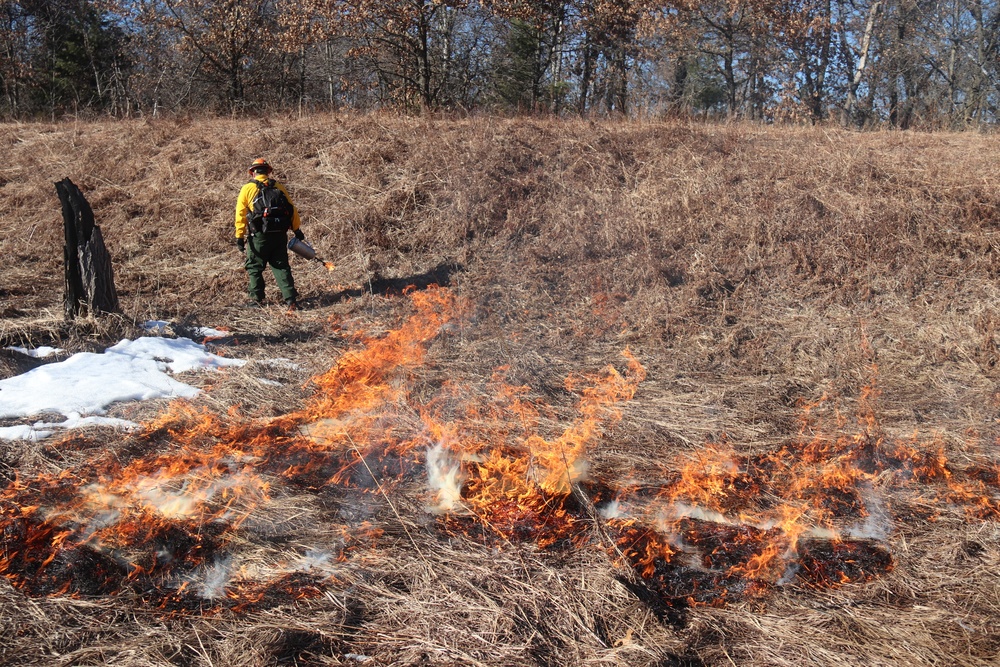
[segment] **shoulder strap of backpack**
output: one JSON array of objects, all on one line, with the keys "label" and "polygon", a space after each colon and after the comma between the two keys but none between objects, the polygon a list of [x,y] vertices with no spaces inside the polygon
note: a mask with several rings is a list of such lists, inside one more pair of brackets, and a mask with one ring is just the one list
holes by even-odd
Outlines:
[{"label": "shoulder strap of backpack", "polygon": [[265,181],[261,181],[257,179],[252,179],[247,182],[253,184],[257,187],[258,191],[262,190],[266,187],[274,187],[277,183],[272,179],[268,179]]}]

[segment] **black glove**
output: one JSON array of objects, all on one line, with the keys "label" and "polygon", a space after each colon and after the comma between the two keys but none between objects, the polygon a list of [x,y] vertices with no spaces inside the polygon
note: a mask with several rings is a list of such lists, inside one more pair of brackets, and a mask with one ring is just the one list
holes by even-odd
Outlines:
[{"label": "black glove", "polygon": [[297,229],[293,231],[293,233],[295,238],[300,241],[304,241],[304,237],[305,239],[303,232],[299,229]]},{"label": "black glove", "polygon": [[238,248],[240,252],[245,252],[245,248],[246,242],[245,238],[240,237],[236,241],[236,245]]}]

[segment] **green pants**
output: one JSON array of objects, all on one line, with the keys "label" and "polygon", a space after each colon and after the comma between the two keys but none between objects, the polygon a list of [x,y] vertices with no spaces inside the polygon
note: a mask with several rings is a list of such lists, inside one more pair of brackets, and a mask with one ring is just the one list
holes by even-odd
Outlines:
[{"label": "green pants", "polygon": [[246,258],[245,265],[249,278],[249,298],[261,302],[264,297],[264,280],[263,273],[265,266],[269,265],[285,302],[289,303],[298,299],[290,267],[286,242],[287,238],[285,233],[259,233],[248,237],[246,245]]}]

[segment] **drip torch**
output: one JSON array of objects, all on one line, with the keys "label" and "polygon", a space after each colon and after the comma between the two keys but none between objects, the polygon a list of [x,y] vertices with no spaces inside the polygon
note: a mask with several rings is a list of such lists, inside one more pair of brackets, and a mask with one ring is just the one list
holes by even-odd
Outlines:
[{"label": "drip torch", "polygon": [[288,249],[298,255],[308,260],[315,260],[323,264],[331,272],[334,268],[334,264],[324,260],[317,256],[315,249],[308,243],[293,237],[289,241],[287,245]]}]

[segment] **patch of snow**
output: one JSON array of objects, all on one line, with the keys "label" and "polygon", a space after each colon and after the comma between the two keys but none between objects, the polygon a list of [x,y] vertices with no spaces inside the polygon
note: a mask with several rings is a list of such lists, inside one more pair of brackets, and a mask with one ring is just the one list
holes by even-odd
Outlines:
[{"label": "patch of snow", "polygon": [[90,426],[109,426],[125,430],[135,430],[141,428],[137,423],[122,419],[92,416],[84,417],[77,413],[71,413],[64,422],[37,422],[31,425],[17,425],[0,429],[0,439],[11,440],[20,440],[39,441],[53,434],[57,428],[65,430]]},{"label": "patch of snow", "polygon": [[5,440],[24,440],[36,442],[52,435],[53,431],[43,431],[35,430],[33,426],[29,425],[17,425],[6,427],[0,427],[0,439]]},{"label": "patch of snow", "polygon": [[0,381],[0,418],[23,417],[46,412],[90,414],[104,414],[106,406],[118,401],[143,400],[164,397],[192,397],[198,393],[198,389],[177,381],[163,373],[158,362],[116,354],[77,353],[65,361],[40,367],[18,376]]},{"label": "patch of snow", "polygon": [[48,346],[42,346],[32,349],[28,349],[23,347],[9,346],[4,349],[12,350],[31,357],[38,358],[44,358],[63,352],[63,348],[56,348]]},{"label": "patch of snow", "polygon": [[115,354],[140,359],[155,360],[161,369],[177,373],[186,371],[231,366],[241,366],[247,363],[243,360],[221,357],[207,352],[204,346],[186,338],[175,339],[151,337],[143,337],[132,341],[125,339],[105,351],[106,354]]},{"label": "patch of snow", "polygon": [[50,412],[77,419],[81,415],[103,415],[110,404],[120,401],[191,397],[199,393],[199,389],[172,379],[165,371],[179,372],[196,369],[212,369],[246,364],[244,360],[224,358],[208,353],[204,347],[188,339],[145,337],[132,341],[125,339],[102,354],[78,353],[63,361],[42,366],[20,375],[0,381],[0,418],[15,418]]},{"label": "patch of snow", "polygon": [[126,430],[135,430],[141,428],[139,424],[126,420],[121,419],[95,416],[83,417],[77,413],[71,413],[65,421],[61,422],[49,423],[37,422],[32,426],[36,429],[45,428],[60,428],[65,429],[80,428],[90,426],[110,426]]}]

